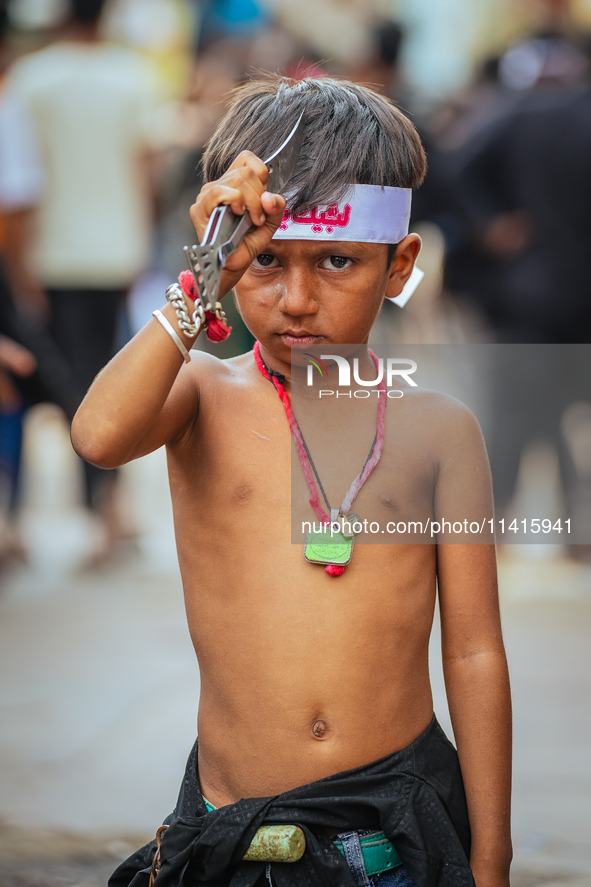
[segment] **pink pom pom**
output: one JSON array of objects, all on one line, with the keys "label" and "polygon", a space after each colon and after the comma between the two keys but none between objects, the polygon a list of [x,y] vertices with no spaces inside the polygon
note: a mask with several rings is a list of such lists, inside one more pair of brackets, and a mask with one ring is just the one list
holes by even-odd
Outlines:
[{"label": "pink pom pom", "polygon": [[230,335],[232,328],[227,326],[225,323],[217,318],[213,312],[207,312],[208,324],[206,331],[207,338],[211,341],[216,342],[220,342],[226,340]]},{"label": "pink pom pom", "polygon": [[330,564],[325,567],[325,571],[328,575],[333,576],[340,576],[344,571],[345,567],[333,564]]},{"label": "pink pom pom", "polygon": [[[208,325],[206,330],[206,334],[209,340],[215,342],[220,342],[226,340],[230,335],[232,328],[227,326],[224,322],[217,318],[213,312],[206,312]],[[197,293],[193,276],[191,271],[187,270],[180,273],[178,279],[180,285],[183,291],[191,300],[196,301]]]},{"label": "pink pom pom", "polygon": [[194,279],[190,270],[185,270],[179,274],[178,281],[185,294],[194,301],[196,300],[197,296]]}]

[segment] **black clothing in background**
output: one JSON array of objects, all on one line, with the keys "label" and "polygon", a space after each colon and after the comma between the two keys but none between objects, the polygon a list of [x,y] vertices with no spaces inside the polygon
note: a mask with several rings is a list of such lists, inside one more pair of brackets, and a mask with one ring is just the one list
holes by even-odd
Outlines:
[{"label": "black clothing in background", "polygon": [[[156,882],[159,887],[197,887],[202,884],[251,887],[265,875],[266,864],[241,860],[261,824],[298,824],[306,835],[306,853],[297,863],[271,863],[271,879],[276,887],[357,887],[351,870],[324,830],[381,829],[398,852],[408,873],[419,887],[475,887],[469,863],[470,835],[467,807],[457,753],[434,717],[427,729],[405,749],[364,766],[340,773],[273,797],[245,799],[208,813],[200,789],[197,765],[197,742],[190,755],[175,811],[165,821],[169,826],[162,836],[160,855],[162,866]],[[147,887],[155,848],[153,841],[121,864],[109,881],[109,887]]]},{"label": "black clothing in background", "polygon": [[[454,191],[464,213],[473,245],[471,269],[463,277],[473,298],[485,311],[493,325],[498,342],[561,343],[586,343],[591,341],[591,162],[591,90],[586,87],[554,93],[531,93],[478,131],[458,152]],[[517,255],[502,257],[490,255],[478,242],[483,231],[494,218],[517,212],[523,213],[530,231],[529,244]]]},{"label": "black clothing in background", "polygon": [[79,403],[79,393],[71,374],[69,366],[44,326],[34,318],[25,316],[17,310],[1,262],[0,265],[0,333],[12,339],[30,351],[36,359],[38,369],[29,377],[13,377],[13,382],[18,388],[27,406],[49,401],[59,405],[71,420]]},{"label": "black clothing in background", "polygon": [[[77,393],[77,408],[95,377],[114,354],[118,321],[127,291],[123,289],[56,289],[46,290],[50,305],[49,330],[52,338],[69,368],[72,381]],[[98,508],[101,504],[104,484],[112,481],[116,470],[105,471],[83,460],[85,487],[85,503],[90,508]]]}]

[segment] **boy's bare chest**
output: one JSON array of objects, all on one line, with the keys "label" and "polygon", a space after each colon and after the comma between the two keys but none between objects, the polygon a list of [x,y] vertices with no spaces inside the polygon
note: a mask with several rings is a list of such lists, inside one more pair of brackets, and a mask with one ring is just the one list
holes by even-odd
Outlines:
[{"label": "boy's bare chest", "polygon": [[[311,491],[298,453],[291,437],[288,420],[279,399],[257,391],[253,394],[237,393],[235,397],[230,390],[221,397],[204,400],[199,426],[189,441],[169,452],[171,490],[175,509],[191,510],[199,522],[210,527],[218,521],[230,530],[243,524],[264,525],[284,536],[287,531],[294,542],[302,522],[318,520],[318,512],[310,505]],[[367,524],[363,536],[368,537],[368,523],[374,524],[372,541],[394,542],[395,525],[403,521],[424,520],[432,514],[434,471],[429,449],[416,447],[417,430],[410,430],[392,414],[387,418],[382,456],[356,496],[352,508]],[[339,508],[352,483],[362,470],[371,451],[376,431],[374,415],[357,416],[357,422],[319,421],[314,415],[305,415],[299,420],[307,451],[309,470],[321,509]]]},{"label": "boy's bare chest", "polygon": [[[288,649],[292,661],[300,663],[314,657],[320,626],[329,626],[334,650],[351,650],[362,634],[369,644],[387,624],[396,638],[411,629],[423,644],[431,620],[434,585],[433,545],[383,545],[397,540],[385,533],[356,540],[350,564],[339,579],[328,578],[323,567],[305,560],[301,524],[316,519],[283,408],[273,397],[237,397],[232,410],[219,398],[205,405],[200,428],[187,443],[169,449],[169,466],[179,561],[183,580],[190,631],[203,669],[207,669],[213,643],[218,654],[222,641],[227,662],[253,638],[252,658],[231,672],[252,673],[261,651],[273,647],[278,662]],[[384,527],[414,502],[424,510],[431,508],[432,494],[423,489],[421,459],[414,455],[415,463],[402,459],[397,465],[387,449],[353,505],[363,519],[378,519]],[[376,431],[371,423],[358,451],[339,445],[328,451],[309,447],[328,500],[338,503],[362,466]],[[337,668],[328,654],[324,659],[328,673]]]}]

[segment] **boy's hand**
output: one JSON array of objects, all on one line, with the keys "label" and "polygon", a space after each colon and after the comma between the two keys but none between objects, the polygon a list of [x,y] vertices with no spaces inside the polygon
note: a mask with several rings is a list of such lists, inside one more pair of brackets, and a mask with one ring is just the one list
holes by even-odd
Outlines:
[{"label": "boy's hand", "polygon": [[263,252],[281,222],[286,202],[281,195],[266,192],[265,187],[268,177],[268,171],[264,162],[250,151],[242,151],[224,175],[218,180],[204,185],[189,213],[199,240],[203,237],[209,219],[216,206],[227,204],[238,217],[248,210],[253,223],[258,227],[246,235],[238,250],[229,257],[223,272],[220,288],[220,296],[229,291],[239,279],[257,255]]}]

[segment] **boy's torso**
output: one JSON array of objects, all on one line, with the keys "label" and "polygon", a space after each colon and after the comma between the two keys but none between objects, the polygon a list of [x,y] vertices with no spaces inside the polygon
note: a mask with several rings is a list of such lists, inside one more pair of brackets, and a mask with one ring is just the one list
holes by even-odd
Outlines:
[{"label": "boy's torso", "polygon": [[[427,727],[433,714],[428,671],[428,644],[435,601],[435,546],[430,544],[356,544],[351,562],[341,577],[331,579],[320,566],[306,563],[301,545],[291,544],[291,449],[288,422],[275,390],[257,371],[251,354],[229,362],[199,359],[200,414],[191,432],[167,450],[178,550],[190,630],[200,664],[199,771],[203,793],[217,807],[246,797],[269,796],[375,760],[406,746]],[[360,515],[375,515],[382,526],[404,514],[423,517],[432,513],[435,467],[429,441],[417,448],[416,427],[411,435],[404,430],[421,420],[408,403],[386,411],[386,444],[382,458],[353,505]],[[317,467],[329,496],[342,497],[366,456],[336,448],[333,462],[320,454]],[[303,479],[294,471],[293,480],[301,520],[314,520]],[[375,430],[375,407],[365,414],[367,429],[356,446],[369,449]]]}]

